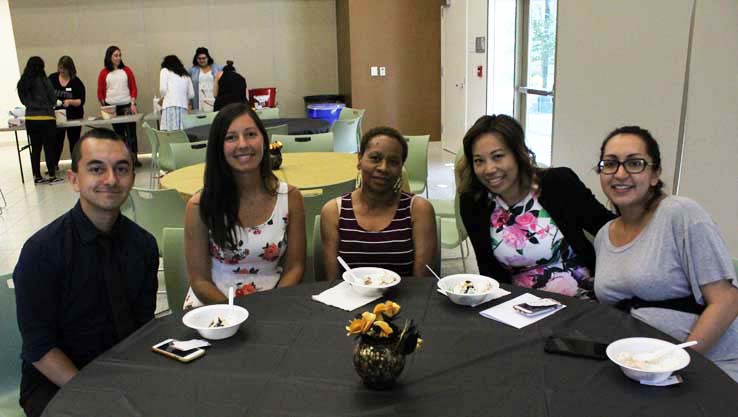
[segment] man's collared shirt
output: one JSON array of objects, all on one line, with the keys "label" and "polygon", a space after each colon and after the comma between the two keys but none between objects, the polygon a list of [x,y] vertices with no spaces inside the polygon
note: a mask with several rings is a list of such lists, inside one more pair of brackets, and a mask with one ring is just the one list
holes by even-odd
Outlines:
[{"label": "man's collared shirt", "polygon": [[[25,243],[13,274],[16,296],[19,326],[23,340],[21,357],[23,361],[21,388],[21,400],[46,378],[31,364],[40,359],[53,348],[59,348],[79,369],[122,339],[116,335],[113,312],[104,276],[103,250],[98,241],[102,234],[86,216],[78,201],[74,208],[37,232]],[[156,305],[158,254],[155,238],[123,215],[119,216],[112,230],[106,237],[112,240],[112,255],[108,256],[123,283],[119,286],[128,305],[134,327],[139,327],[153,318]]]}]

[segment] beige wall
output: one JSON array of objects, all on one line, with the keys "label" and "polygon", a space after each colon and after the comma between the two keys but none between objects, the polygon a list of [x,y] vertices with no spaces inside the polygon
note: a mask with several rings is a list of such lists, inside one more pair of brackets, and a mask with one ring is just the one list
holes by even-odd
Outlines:
[{"label": "beige wall", "polygon": [[19,61],[22,67],[30,56],[39,55],[46,61],[48,70],[53,70],[59,57],[66,54],[74,58],[80,77],[87,87],[86,115],[97,114],[96,82],[107,46],[114,44],[121,48],[124,62],[134,70],[139,88],[139,110],[147,112],[151,111],[153,96],[158,93],[158,77],[162,57],[174,53],[189,67],[196,47],[205,45],[220,64],[232,58],[238,71],[246,77],[249,88],[277,86],[279,107],[286,116],[304,116],[303,95],[334,93],[338,87],[336,40],[336,17],[335,0],[139,0],[11,0],[10,5]]},{"label": "beige wall", "polygon": [[[341,81],[342,93],[350,94],[352,107],[367,109],[363,123],[364,130],[379,125],[393,126],[408,135],[430,134],[433,140],[440,140],[440,8],[438,2],[426,0],[338,0],[337,7],[342,17],[350,19],[348,24],[339,23],[339,27],[348,26],[350,63],[350,90],[346,89],[345,81]],[[370,66],[383,66],[387,68],[387,77],[370,77]],[[346,54],[346,50],[342,48],[339,55]],[[345,40],[339,40],[340,45],[346,45]],[[348,13],[342,10],[348,6]]]},{"label": "beige wall", "polygon": [[707,210],[720,227],[721,235],[727,242],[733,256],[738,259],[738,174],[738,2],[734,0],[699,0],[696,4],[687,98],[683,159],[678,194],[695,199]]},{"label": "beige wall", "polygon": [[[553,164],[573,167],[588,186],[605,202],[598,178],[592,170],[597,160],[601,142],[609,131],[624,124],[637,124],[650,130],[659,142],[662,154],[664,183],[670,194],[678,173],[679,183],[677,194],[690,197],[706,208],[718,225],[734,257],[738,257],[738,166],[735,159],[738,155],[738,79],[735,74],[738,63],[738,4],[735,0],[653,0],[646,2],[638,0],[601,1],[579,0],[559,0],[553,152]],[[695,14],[691,49],[689,39],[693,7]],[[685,133],[680,137],[680,128],[683,124]]]}]

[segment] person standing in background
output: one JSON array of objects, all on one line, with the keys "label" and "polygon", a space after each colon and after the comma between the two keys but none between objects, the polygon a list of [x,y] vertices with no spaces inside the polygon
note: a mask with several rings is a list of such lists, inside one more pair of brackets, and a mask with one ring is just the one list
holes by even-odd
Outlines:
[{"label": "person standing in background", "polygon": [[160,125],[161,129],[166,131],[183,129],[182,116],[187,113],[189,102],[194,96],[193,86],[189,74],[177,56],[173,55],[168,55],[164,59],[161,65],[159,90],[162,98],[162,112]]},{"label": "person standing in background", "polygon": [[216,98],[215,100],[214,111],[218,111],[228,104],[235,103],[247,103],[247,86],[245,78],[236,72],[233,61],[228,60],[226,65],[221,72],[215,78],[214,93]]},{"label": "person standing in background", "polygon": [[[31,161],[35,184],[47,183],[52,184],[64,181],[60,178],[57,178],[55,168],[57,164],[56,157],[55,135],[56,123],[54,115],[54,108],[56,100],[54,89],[46,76],[44,60],[37,56],[32,56],[28,60],[17,86],[18,95],[22,104],[26,106],[25,118],[26,129],[31,142]],[[40,159],[42,148],[46,159],[49,178],[43,178],[40,168]]]},{"label": "person standing in background", "polygon": [[[137,113],[136,103],[137,93],[136,81],[132,70],[123,63],[121,50],[116,46],[109,46],[106,51],[104,61],[104,68],[99,72],[97,97],[101,105],[116,105],[116,115],[128,115]],[[137,146],[136,123],[127,123],[113,124],[114,131],[124,137],[132,153],[135,167],[141,167],[137,157]]]},{"label": "person standing in background", "polygon": [[196,111],[208,112],[212,112],[215,100],[214,87],[214,80],[222,70],[222,67],[214,62],[214,60],[210,55],[208,49],[204,47],[198,47],[193,58],[193,65],[189,70],[194,90],[194,96],[192,100],[192,109]]},{"label": "person standing in background", "polygon": [[[86,92],[84,84],[77,76],[76,67],[72,58],[65,55],[60,58],[57,65],[58,71],[49,76],[49,80],[55,91],[57,100],[61,102],[55,109],[66,109],[66,120],[78,120],[83,118],[84,114],[84,107],[86,96]],[[74,126],[72,127],[57,127],[56,132],[56,157],[57,165],[54,170],[58,172],[58,162],[63,151],[65,134],[68,140],[70,155],[80,137],[81,131],[81,126]]]}]

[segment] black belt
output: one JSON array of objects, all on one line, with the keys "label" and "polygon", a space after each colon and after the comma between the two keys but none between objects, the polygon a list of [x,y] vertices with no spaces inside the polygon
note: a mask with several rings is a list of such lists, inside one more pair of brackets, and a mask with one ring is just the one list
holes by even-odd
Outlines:
[{"label": "black belt", "polygon": [[622,300],[615,304],[616,308],[623,311],[628,312],[632,309],[644,308],[648,307],[670,309],[700,315],[706,307],[697,303],[691,295],[687,297],[654,301],[643,300],[637,297]]}]

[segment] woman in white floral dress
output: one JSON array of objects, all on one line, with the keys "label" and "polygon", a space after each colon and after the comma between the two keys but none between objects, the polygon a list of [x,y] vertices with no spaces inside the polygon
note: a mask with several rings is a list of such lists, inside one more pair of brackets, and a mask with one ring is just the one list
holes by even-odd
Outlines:
[{"label": "woman in white floral dress", "polygon": [[235,287],[237,297],[255,292],[295,285],[302,279],[305,265],[305,232],[303,199],[298,189],[278,180],[271,170],[268,149],[268,136],[258,116],[245,103],[225,106],[214,119],[207,150],[204,188],[188,201],[185,219],[185,249],[189,278],[191,287],[185,299],[184,309],[202,305],[225,302],[229,287]]}]

